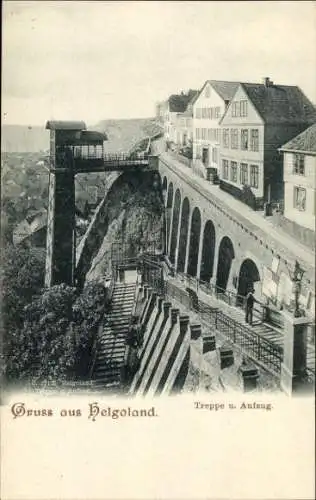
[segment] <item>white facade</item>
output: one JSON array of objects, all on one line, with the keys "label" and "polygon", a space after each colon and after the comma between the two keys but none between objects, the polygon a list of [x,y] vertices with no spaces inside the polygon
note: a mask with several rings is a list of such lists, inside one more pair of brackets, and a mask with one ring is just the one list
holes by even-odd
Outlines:
[{"label": "white facade", "polygon": [[210,82],[207,82],[202,89],[198,97],[193,104],[193,121],[192,125],[193,139],[193,159],[200,159],[206,167],[212,167],[218,169],[219,165],[220,130],[219,120],[223,115],[225,111],[225,102],[213,88]]},{"label": "white facade", "polygon": [[182,146],[187,146],[192,145],[193,141],[193,107],[191,103],[189,103],[185,112],[177,114],[177,120],[176,141],[177,145]]},{"label": "white facade", "polygon": [[296,152],[284,152],[284,214],[286,218],[308,229],[315,230],[316,193],[316,154],[308,154]]},{"label": "white facade", "polygon": [[167,101],[163,101],[159,103],[158,103],[156,107],[156,115],[159,121],[163,124],[164,130],[164,134],[166,139],[169,140],[170,136],[172,133],[171,128],[172,130],[172,125],[175,121],[176,118],[171,115],[176,115],[176,113],[170,113],[169,110],[169,102]]},{"label": "white facade", "polygon": [[226,113],[221,122],[220,172],[220,178],[225,182],[241,190],[245,184],[250,186],[255,196],[259,198],[264,196],[264,122],[248,97],[242,86],[239,86],[234,96],[227,109]]}]

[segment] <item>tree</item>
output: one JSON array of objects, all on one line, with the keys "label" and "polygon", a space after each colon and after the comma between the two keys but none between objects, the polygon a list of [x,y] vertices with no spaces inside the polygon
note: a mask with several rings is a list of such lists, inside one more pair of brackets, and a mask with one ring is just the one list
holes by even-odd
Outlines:
[{"label": "tree", "polygon": [[2,309],[3,325],[6,330],[22,326],[23,320],[23,311],[25,306],[31,301],[33,296],[39,293],[44,283],[45,256],[45,252],[38,249],[26,249],[15,247],[12,245],[8,245],[2,249],[1,256],[1,271]]},{"label": "tree", "polygon": [[107,304],[105,287],[100,283],[91,282],[86,285],[81,294],[77,295],[77,290],[64,284],[56,285],[43,291],[24,307],[24,319],[23,326],[10,331],[6,337],[5,350],[5,375],[8,382],[17,381],[30,384],[34,387],[49,386],[61,386],[65,380],[87,377],[91,359],[92,348],[96,337],[97,329]]}]

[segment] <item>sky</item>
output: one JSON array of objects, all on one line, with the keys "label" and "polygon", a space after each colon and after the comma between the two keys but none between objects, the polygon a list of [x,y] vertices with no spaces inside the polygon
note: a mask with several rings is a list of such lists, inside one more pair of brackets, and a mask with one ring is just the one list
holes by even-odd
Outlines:
[{"label": "sky", "polygon": [[78,119],[92,125],[103,119],[137,118],[154,116],[156,102],[182,90],[200,89],[206,79],[259,82],[267,75],[276,83],[298,85],[312,101],[316,103],[316,1],[269,2],[213,1],[209,2],[187,1],[168,2],[114,1],[10,1],[3,1],[2,42],[2,124],[44,125],[48,119]]}]

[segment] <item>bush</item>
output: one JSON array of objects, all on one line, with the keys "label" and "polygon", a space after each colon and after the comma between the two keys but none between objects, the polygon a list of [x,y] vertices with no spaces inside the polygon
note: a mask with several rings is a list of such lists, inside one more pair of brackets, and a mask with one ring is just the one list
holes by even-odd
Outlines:
[{"label": "bush", "polygon": [[106,303],[106,290],[102,284],[90,282],[84,289],[81,295],[76,296],[76,289],[63,284],[54,286],[45,290],[23,308],[24,322],[22,327],[7,331],[4,348],[4,372],[7,382],[13,382],[28,383],[36,387],[47,385],[61,386],[65,380],[87,375],[90,359],[91,350],[98,325],[103,315]]}]

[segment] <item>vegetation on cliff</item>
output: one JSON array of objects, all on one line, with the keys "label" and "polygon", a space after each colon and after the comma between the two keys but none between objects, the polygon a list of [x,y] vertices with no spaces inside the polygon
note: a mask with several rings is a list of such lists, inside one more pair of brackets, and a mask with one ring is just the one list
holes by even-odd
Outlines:
[{"label": "vegetation on cliff", "polygon": [[30,385],[34,387],[53,386],[62,386],[63,382],[69,379],[76,379],[87,378],[90,358],[97,327],[106,307],[106,291],[103,284],[92,282],[87,285],[78,297],[75,289],[62,284],[45,290],[24,307],[22,327],[7,330],[4,339],[4,374],[6,381]]},{"label": "vegetation on cliff", "polygon": [[21,249],[8,244],[3,252],[1,277],[2,287],[2,303],[3,329],[5,333],[3,340],[3,374],[8,382],[34,386],[61,385],[67,380],[88,377],[91,351],[99,322],[106,311],[107,304],[106,291],[99,278],[108,271],[112,241],[124,240],[128,252],[137,253],[153,247],[158,248],[162,246],[163,209],[159,190],[140,182],[123,182],[109,194],[107,216],[110,222],[105,238],[91,268],[86,284],[81,293],[65,284],[57,285],[49,289],[44,289],[45,252],[35,248]]}]

